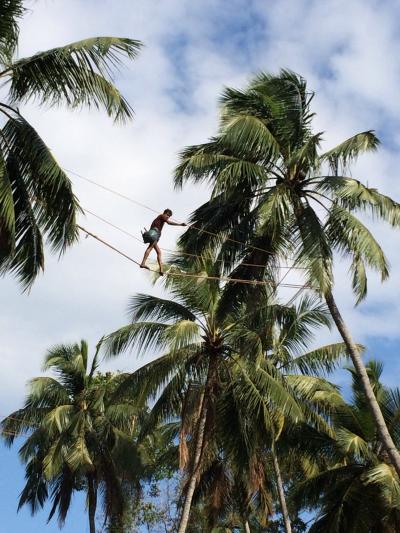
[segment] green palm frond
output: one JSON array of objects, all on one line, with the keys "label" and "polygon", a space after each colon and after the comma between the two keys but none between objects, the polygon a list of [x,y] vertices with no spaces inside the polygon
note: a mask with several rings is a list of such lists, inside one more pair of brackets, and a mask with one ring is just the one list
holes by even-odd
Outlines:
[{"label": "green palm frond", "polygon": [[0,63],[8,66],[11,61],[18,42],[19,30],[19,20],[22,16],[25,10],[22,0],[2,0],[0,7]]},{"label": "green palm frond", "polygon": [[359,133],[341,143],[332,149],[324,153],[320,157],[321,161],[328,161],[334,174],[338,173],[339,169],[342,171],[360,155],[364,152],[377,150],[380,143],[374,132],[371,130],[369,131]]},{"label": "green palm frond", "polygon": [[296,260],[298,264],[307,268],[309,277],[308,282],[311,284],[317,282],[318,289],[324,292],[328,291],[332,285],[332,252],[322,224],[314,210],[308,205],[297,205],[298,211],[296,216],[299,232],[297,238],[297,242],[298,250]]},{"label": "green palm frond", "polygon": [[343,427],[339,427],[336,432],[336,437],[338,445],[342,450],[345,455],[353,456],[357,458],[368,459],[373,456],[372,455],[369,449],[368,443],[363,438],[347,429]]},{"label": "green palm frond", "polygon": [[69,468],[65,466],[60,474],[56,478],[52,484],[51,497],[53,504],[48,517],[48,522],[51,520],[56,511],[58,511],[58,522],[60,527],[62,527],[65,521],[72,500],[73,492],[76,488],[76,480],[74,474]]},{"label": "green palm frond", "polygon": [[387,260],[380,246],[373,236],[360,220],[355,217],[348,211],[338,205],[333,205],[330,211],[329,218],[326,223],[326,233],[333,247],[343,254],[353,257],[351,269],[353,273],[353,289],[357,297],[357,304],[366,296],[367,288],[367,281],[365,271],[364,263],[375,270],[380,273],[382,281],[388,277],[389,273]]},{"label": "green palm frond", "polygon": [[68,391],[59,381],[51,377],[38,377],[32,379],[29,383],[29,392],[25,404],[25,408],[34,409],[52,408],[59,405],[66,405],[70,399]]},{"label": "green palm frond", "polygon": [[192,377],[198,379],[197,372],[201,372],[201,365],[199,362],[203,353],[202,349],[195,345],[193,346],[187,346],[180,350],[169,352],[144,365],[132,373],[127,374],[115,392],[116,401],[127,392],[130,398],[138,405],[143,405],[149,400],[153,400],[179,370],[185,368],[187,372]]},{"label": "green palm frond", "polygon": [[316,186],[317,190],[331,194],[337,202],[344,208],[352,211],[357,210],[364,211],[373,216],[386,221],[394,226],[398,226],[400,222],[400,204],[389,197],[379,192],[377,189],[368,187],[357,180],[352,178],[339,176],[330,176],[320,179]]},{"label": "green palm frond", "polygon": [[318,149],[322,140],[322,133],[320,132],[309,137],[304,143],[286,162],[287,167],[296,171],[304,169],[307,172],[315,172],[319,170],[320,164],[318,156]]},{"label": "green palm frond", "polygon": [[102,343],[106,356],[111,357],[130,349],[136,346],[138,350],[137,355],[151,349],[164,349],[167,345],[167,340],[165,336],[165,332],[170,325],[156,322],[138,322],[133,324],[130,324],[115,331],[105,337]]},{"label": "green palm frond", "polygon": [[[0,267],[3,272],[9,271],[14,272],[26,289],[30,287],[44,264],[42,238],[46,237],[54,252],[62,253],[77,240],[76,216],[80,209],[78,202],[72,191],[71,182],[55,160],[52,154],[38,134],[21,116],[17,115],[9,119],[2,131],[0,145],[4,155],[5,168],[2,173],[0,190],[2,197],[2,225],[3,240],[9,240],[8,251],[0,260]],[[6,248],[3,243],[0,247],[3,255]]]},{"label": "green palm frond", "polygon": [[181,188],[186,181],[191,179],[197,182],[201,182],[210,179],[209,173],[214,173],[216,167],[223,168],[234,160],[228,153],[220,153],[218,141],[214,138],[211,142],[198,145],[194,145],[187,147],[180,152],[180,163],[176,168],[174,172],[174,182],[175,188]]},{"label": "green palm frond", "polygon": [[[172,300],[164,299],[149,295],[143,294],[136,294],[130,301],[128,308],[128,314],[132,317],[132,321],[155,320],[189,320],[193,321],[196,320],[196,316],[187,308],[176,301]],[[173,282],[177,283],[174,279]]]},{"label": "green palm frond", "polygon": [[[77,240],[78,231],[75,224],[75,217],[80,208],[77,200],[72,191],[72,186],[69,179],[34,128],[19,115],[8,121],[2,130],[6,144],[7,155],[12,157],[16,163],[27,193],[31,200],[32,210],[38,225],[47,237],[54,251],[62,252]],[[9,170],[9,178],[12,184],[14,179],[12,166]]]},{"label": "green palm frond", "polygon": [[303,416],[301,409],[296,400],[290,393],[290,392],[281,376],[274,371],[272,367],[269,367],[268,372],[265,368],[247,364],[236,358],[235,363],[237,379],[232,386],[237,391],[236,395],[240,397],[241,401],[256,417],[258,413],[262,413],[265,418],[265,423],[268,427],[271,422],[271,414],[274,409],[278,409],[291,420],[300,421]]},{"label": "green palm frond", "polygon": [[388,507],[400,511],[400,481],[393,468],[389,464],[381,463],[366,471],[363,477],[363,481],[368,485],[377,485],[380,489],[385,502]]},{"label": "green palm frond", "polygon": [[110,116],[122,121],[132,116],[132,110],[127,102],[111,82],[111,70],[120,65],[123,57],[135,58],[141,46],[140,42],[132,39],[112,37],[95,37],[76,42],[65,46],[39,53],[31,57],[19,60],[13,63],[6,72],[11,76],[10,95],[12,102],[25,102],[33,98],[41,104],[54,105],[64,103],[72,107],[83,106],[89,106],[104,107]]},{"label": "green palm frond", "polygon": [[4,274],[9,271],[16,276],[23,286],[24,290],[28,290],[44,266],[44,256],[42,236],[31,203],[29,194],[26,189],[24,180],[19,168],[16,159],[12,156],[7,158],[7,171],[13,191],[14,213],[14,237],[13,235],[14,246],[10,246],[10,238],[5,237],[1,247],[3,252],[0,255],[0,274]]},{"label": "green palm frond", "polygon": [[249,157],[250,153],[253,160],[273,161],[277,158],[280,151],[279,144],[269,129],[267,123],[255,116],[241,114],[235,117],[225,121],[220,137],[220,141],[240,157]]},{"label": "green palm frond", "polygon": [[143,425],[141,439],[145,435],[154,431],[161,422],[165,422],[167,423],[177,419],[181,413],[183,402],[186,378],[186,372],[184,368],[178,368],[174,373],[170,380],[165,384],[159,397],[152,408],[149,416]]},{"label": "green palm frond", "polygon": [[81,434],[77,436],[65,458],[65,460],[72,470],[84,469],[92,469],[94,466],[88,450],[84,435]]},{"label": "green palm frond", "polygon": [[264,196],[259,209],[259,214],[261,226],[259,231],[270,235],[273,241],[277,240],[285,229],[291,217],[292,211],[292,206],[290,192],[284,184],[278,185],[267,192]]},{"label": "green palm frond", "polygon": [[75,409],[73,405],[59,405],[51,410],[42,420],[42,426],[46,427],[46,431],[48,431],[49,435],[53,435],[57,433],[60,433],[65,430],[69,430],[69,426],[71,419],[75,412]]},{"label": "green palm frond", "polygon": [[43,507],[49,496],[48,485],[44,477],[42,463],[39,458],[33,458],[27,466],[26,473],[27,481],[19,496],[18,509],[19,510],[25,505],[29,506],[32,516]]},{"label": "green palm frond", "polygon": [[196,343],[200,347],[201,341],[199,325],[191,320],[180,320],[167,327],[164,332],[164,337],[168,345],[169,351],[172,352],[178,351]]},{"label": "green palm frond", "polygon": [[286,371],[290,373],[292,369],[298,369],[301,373],[308,374],[315,374],[319,375],[332,372],[339,366],[343,359],[348,357],[346,347],[344,343],[336,343],[322,346],[316,349],[293,358],[288,362],[280,366],[280,370]]},{"label": "green palm frond", "polygon": [[4,248],[6,251],[5,253],[10,253],[10,249],[14,248],[15,242],[15,213],[13,195],[10,179],[8,175],[6,162],[4,158],[4,155],[1,150],[0,155],[0,243],[1,241],[0,250],[0,254],[4,255]]}]

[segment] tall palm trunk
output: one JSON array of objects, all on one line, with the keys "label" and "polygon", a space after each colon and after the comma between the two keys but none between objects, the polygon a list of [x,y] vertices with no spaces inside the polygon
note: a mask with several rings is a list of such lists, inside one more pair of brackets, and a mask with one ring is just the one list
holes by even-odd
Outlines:
[{"label": "tall palm trunk", "polygon": [[95,486],[95,481],[93,475],[89,474],[87,477],[88,487],[88,507],[89,523],[89,527],[90,533],[96,533],[95,518],[97,503],[97,490]]},{"label": "tall palm trunk", "polygon": [[178,530],[178,533],[185,533],[189,522],[190,510],[199,472],[203,447],[204,443],[205,427],[206,423],[208,406],[208,400],[212,385],[212,381],[215,370],[215,363],[212,359],[209,365],[206,382],[203,395],[202,394],[200,413],[197,431],[194,454],[191,473],[181,517]]},{"label": "tall palm trunk", "polygon": [[272,452],[273,463],[276,481],[279,500],[282,514],[284,521],[285,529],[286,533],[292,533],[291,524],[286,502],[282,478],[281,476],[279,464],[274,443],[273,442],[271,450]]},{"label": "tall palm trunk", "polygon": [[346,346],[358,375],[361,381],[364,392],[381,441],[388,454],[397,473],[400,477],[400,455],[395,445],[389,432],[381,410],[374,393],[364,364],[359,351],[351,336],[351,335],[342,317],[331,292],[325,294],[325,299],[331,315]]},{"label": "tall palm trunk", "polygon": [[245,520],[243,524],[244,529],[245,533],[251,533],[251,532],[248,520]]}]

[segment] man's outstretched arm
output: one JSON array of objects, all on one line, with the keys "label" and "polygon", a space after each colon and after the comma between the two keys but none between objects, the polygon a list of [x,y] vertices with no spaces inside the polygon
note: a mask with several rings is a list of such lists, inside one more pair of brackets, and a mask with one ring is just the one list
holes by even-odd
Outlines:
[{"label": "man's outstretched arm", "polygon": [[169,225],[176,226],[187,226],[187,224],[185,223],[179,223],[168,220],[165,222]]}]

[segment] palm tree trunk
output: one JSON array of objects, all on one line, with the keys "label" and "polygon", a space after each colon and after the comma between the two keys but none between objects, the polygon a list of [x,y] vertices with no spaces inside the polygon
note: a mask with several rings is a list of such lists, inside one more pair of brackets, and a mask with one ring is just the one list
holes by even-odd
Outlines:
[{"label": "palm tree trunk", "polygon": [[381,441],[388,454],[397,473],[400,477],[400,455],[395,445],[389,432],[381,410],[375,396],[364,364],[359,351],[351,336],[351,335],[342,317],[331,292],[325,294],[325,299],[331,315],[346,346],[354,366],[361,381],[364,392]]},{"label": "palm tree trunk", "polygon": [[285,528],[286,533],[292,533],[291,523],[287,507],[282,478],[281,476],[279,464],[278,459],[276,453],[275,445],[273,442],[271,451],[272,453],[273,463],[279,499],[281,510],[284,522]]},{"label": "palm tree trunk", "polygon": [[245,533],[251,533],[250,526],[249,527],[249,523],[246,519],[243,524],[244,529]]},{"label": "palm tree trunk", "polygon": [[88,505],[89,525],[89,529],[90,533],[96,533],[95,518],[97,503],[97,496],[94,479],[93,475],[87,475],[88,489]]},{"label": "palm tree trunk", "polygon": [[201,401],[200,414],[196,438],[195,450],[190,478],[180,521],[178,531],[178,533],[185,533],[188,525],[191,506],[201,462],[201,457],[203,448],[206,422],[207,416],[207,406],[208,396],[211,391],[212,384],[212,380],[215,370],[215,363],[212,359],[209,365],[207,377],[205,386]]}]

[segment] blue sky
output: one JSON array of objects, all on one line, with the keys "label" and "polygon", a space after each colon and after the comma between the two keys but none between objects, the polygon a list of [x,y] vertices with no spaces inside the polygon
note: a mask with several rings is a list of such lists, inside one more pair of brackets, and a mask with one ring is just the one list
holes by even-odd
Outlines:
[{"label": "blue sky", "polygon": [[[52,149],[63,166],[113,187],[157,209],[172,208],[178,219],[184,219],[207,195],[207,190],[189,186],[182,192],[173,191],[171,180],[177,152],[187,144],[203,142],[216,131],[218,97],[226,85],[242,87],[254,72],[288,67],[304,75],[315,92],[316,130],[324,131],[325,146],[331,146],[360,130],[376,129],[383,143],[378,153],[361,160],[352,173],[400,200],[399,166],[400,72],[400,37],[397,23],[400,8],[396,1],[352,0],[282,0],[274,3],[261,0],[140,0],[69,0],[28,2],[31,10],[22,24],[20,56],[93,35],[122,35],[140,39],[146,44],[138,60],[118,75],[117,82],[136,110],[135,121],[125,126],[114,126],[103,113],[37,109],[33,104],[22,109]],[[10,278],[0,279],[2,295],[7,307],[0,316],[2,336],[2,369],[0,393],[0,416],[19,407],[24,398],[26,380],[39,374],[44,351],[54,343],[88,339],[92,348],[101,336],[124,324],[128,296],[136,292],[160,292],[144,274],[87,238],[67,253],[61,262],[48,257],[45,275],[37,282],[30,295],[21,295],[18,285]],[[335,292],[356,339],[368,346],[368,353],[385,361],[385,378],[388,384],[397,384],[399,375],[400,317],[400,257],[399,234],[379,224],[369,224],[382,243],[392,266],[392,278],[383,285],[371,275],[368,301],[355,309],[344,264],[337,268]],[[58,531],[56,523],[46,526],[44,513],[31,520],[27,511],[16,514],[17,496],[22,487],[23,473],[15,449],[0,448],[0,502],[2,521],[0,532]],[[149,213],[115,198],[74,178],[75,190],[84,206],[139,235],[140,228],[149,223]],[[89,216],[82,222],[137,258],[143,253],[141,246]],[[78,500],[64,529],[67,533],[86,530],[82,515],[83,502]],[[130,354],[106,364],[105,368],[130,370],[142,364]],[[164,247],[173,248],[180,229],[170,227],[163,237]],[[338,339],[336,333],[320,332],[317,341],[321,343]],[[344,387],[349,380],[343,371],[336,377]]]}]

